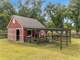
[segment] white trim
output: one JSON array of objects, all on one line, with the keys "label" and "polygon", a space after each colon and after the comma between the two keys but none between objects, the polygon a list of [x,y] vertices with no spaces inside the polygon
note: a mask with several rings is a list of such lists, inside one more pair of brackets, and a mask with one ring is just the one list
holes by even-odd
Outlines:
[{"label": "white trim", "polygon": [[17,23],[16,22],[15,19],[12,20],[13,24]]},{"label": "white trim", "polygon": [[[20,40],[21,42],[24,42],[24,39],[23,39],[24,37],[23,37],[24,35],[23,36],[24,32],[23,32],[23,28],[15,28],[15,30],[19,29],[20,32],[20,35],[21,37],[20,37]],[[22,30],[20,31],[20,29]],[[22,31],[22,32],[21,32]]]},{"label": "white trim", "polygon": [[22,28],[22,33],[21,37],[22,35],[22,40],[20,40],[24,42],[24,28]]},{"label": "white trim", "polygon": [[24,27],[19,23],[20,22],[15,19],[15,21],[17,21],[20,25],[22,29]]},{"label": "white trim", "polygon": [[17,23],[19,23],[21,27],[22,29],[23,27],[19,22],[19,21],[16,20],[17,19],[13,17],[15,16],[12,16],[10,21],[7,27],[8,29],[9,27],[9,26],[12,20],[15,19],[15,21],[17,21]]},{"label": "white trim", "polygon": [[34,30],[32,29],[26,29],[29,30]]},{"label": "white trim", "polygon": [[[20,40],[18,41],[23,42],[24,42],[24,34],[23,36],[24,32],[24,28],[8,28],[8,31],[10,30],[12,30],[10,31],[15,30],[14,36],[13,34],[8,32],[8,36],[8,39],[13,40],[15,40],[16,42],[16,30],[19,29],[20,33]],[[15,38],[13,39],[13,35]]]},{"label": "white trim", "polygon": [[7,28],[12,30],[15,29],[23,29],[21,28]]},{"label": "white trim", "polygon": [[10,21],[7,26],[7,28],[8,28],[11,22],[14,17],[12,16]]}]

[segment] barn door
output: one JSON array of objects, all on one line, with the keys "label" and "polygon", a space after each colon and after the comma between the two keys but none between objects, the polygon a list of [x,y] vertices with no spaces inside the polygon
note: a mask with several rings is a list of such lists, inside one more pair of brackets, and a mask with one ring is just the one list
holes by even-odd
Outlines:
[{"label": "barn door", "polygon": [[18,28],[16,31],[16,40],[19,41],[20,39],[20,32]]}]

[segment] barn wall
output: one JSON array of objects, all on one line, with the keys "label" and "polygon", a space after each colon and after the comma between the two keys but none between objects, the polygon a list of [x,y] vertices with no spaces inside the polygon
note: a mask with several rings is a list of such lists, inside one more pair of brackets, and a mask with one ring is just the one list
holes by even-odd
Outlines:
[{"label": "barn wall", "polygon": [[24,32],[23,30],[24,34],[23,32],[24,38],[24,40],[27,40],[26,35],[27,37],[27,28],[24,28]]},{"label": "barn wall", "polygon": [[15,23],[13,23],[13,20],[11,20],[8,26],[8,28],[21,28],[21,26],[18,22],[18,21],[15,20]]},{"label": "barn wall", "polygon": [[24,32],[23,34],[24,31],[22,27],[20,30],[19,28],[20,32],[20,41],[23,42],[24,42],[24,34],[23,36]]},{"label": "barn wall", "polygon": [[24,41],[24,37],[23,33],[24,35],[24,30],[22,26],[15,20],[15,22],[14,24],[12,19],[8,26],[8,39],[11,40],[16,41],[16,30],[19,29],[20,33],[20,41],[24,42],[22,41]]},{"label": "barn wall", "polygon": [[17,41],[16,40],[16,30],[19,29],[20,33],[20,41],[23,42],[24,40],[23,33],[23,29],[21,28],[9,28],[8,31],[8,39],[11,40]]},{"label": "barn wall", "polygon": [[16,40],[15,37],[15,29],[9,28],[8,29],[8,39],[11,40]]}]

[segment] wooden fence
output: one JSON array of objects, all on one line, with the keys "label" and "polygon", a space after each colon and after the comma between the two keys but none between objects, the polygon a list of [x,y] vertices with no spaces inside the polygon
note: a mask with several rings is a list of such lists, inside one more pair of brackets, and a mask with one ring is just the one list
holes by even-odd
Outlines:
[{"label": "wooden fence", "polygon": [[0,39],[5,38],[7,38],[7,32],[5,31],[0,31]]},{"label": "wooden fence", "polygon": [[[36,40],[38,44],[42,41],[44,41],[42,40],[49,42],[47,43],[52,43],[59,44],[61,50],[64,44],[67,46],[71,43],[71,30],[70,29],[66,29],[56,28],[54,29],[35,29],[37,33],[37,31],[40,32],[42,30],[44,30],[46,33],[46,35],[43,40],[41,37],[40,38],[38,33],[36,39],[32,38],[34,37],[29,37],[29,39],[28,39],[30,43]],[[57,33],[59,34],[52,34],[50,38],[47,34],[48,31],[54,32],[53,31]],[[33,30],[33,29],[32,28],[32,30]]]}]

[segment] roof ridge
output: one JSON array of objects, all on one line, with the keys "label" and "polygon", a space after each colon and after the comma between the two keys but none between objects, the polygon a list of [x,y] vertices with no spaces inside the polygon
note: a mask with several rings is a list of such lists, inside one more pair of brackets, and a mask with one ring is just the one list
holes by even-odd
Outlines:
[{"label": "roof ridge", "polygon": [[37,20],[37,19],[29,17],[22,16],[18,15],[13,15],[13,17],[17,17],[28,18],[33,20]]}]

